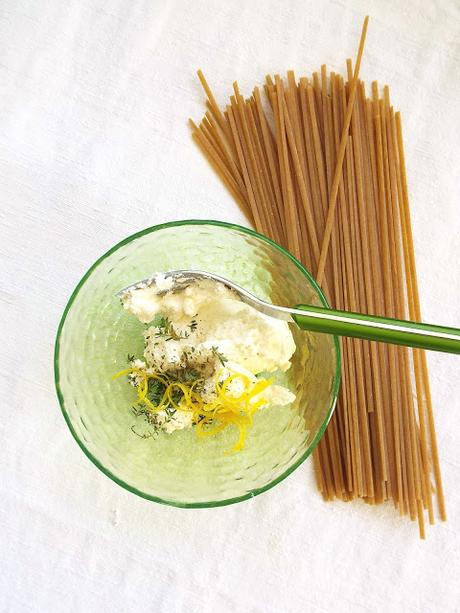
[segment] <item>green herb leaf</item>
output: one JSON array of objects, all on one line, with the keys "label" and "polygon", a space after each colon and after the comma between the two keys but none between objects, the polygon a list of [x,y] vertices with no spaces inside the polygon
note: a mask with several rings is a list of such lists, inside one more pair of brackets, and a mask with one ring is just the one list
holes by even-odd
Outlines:
[{"label": "green herb leaf", "polygon": [[190,334],[186,332],[182,334],[177,331],[174,327],[172,323],[169,318],[161,314],[157,314],[152,321],[152,325],[157,328],[157,332],[155,333],[155,337],[167,337],[165,341],[174,340],[179,340],[187,338]]},{"label": "green herb leaf", "polygon": [[226,366],[224,365],[228,362],[228,358],[221,353],[216,346],[213,346],[212,345],[211,350],[213,354],[220,362],[222,366]]},{"label": "green herb leaf", "polygon": [[154,405],[158,406],[163,398],[166,388],[164,384],[160,381],[156,379],[149,379],[148,386],[147,397]]}]

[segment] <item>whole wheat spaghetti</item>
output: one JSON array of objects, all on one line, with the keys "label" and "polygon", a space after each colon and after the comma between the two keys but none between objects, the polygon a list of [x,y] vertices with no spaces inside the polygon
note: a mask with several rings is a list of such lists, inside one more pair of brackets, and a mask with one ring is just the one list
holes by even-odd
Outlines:
[{"label": "whole wheat spaghetti", "polygon": [[[314,271],[331,304],[340,309],[421,320],[400,114],[393,109],[387,85],[381,90],[374,81],[369,98],[359,74],[368,22],[365,18],[355,66],[347,60],[347,80],[322,66],[319,73],[297,79],[291,70],[284,81],[280,75],[267,76],[263,90],[255,87],[250,98],[244,98],[236,82],[227,107],[221,110],[201,70],[198,75],[207,97],[207,112],[198,126],[190,120],[193,138],[244,213],[249,223],[290,250],[309,270]],[[337,408],[313,456],[318,488],[325,500],[340,499],[346,501],[360,498],[371,505],[391,501],[398,512],[418,521],[420,536],[425,538],[425,510],[430,523],[434,522],[433,495],[437,500],[441,520],[446,516],[426,358],[423,351],[347,338],[341,340],[343,360],[341,389]]]}]

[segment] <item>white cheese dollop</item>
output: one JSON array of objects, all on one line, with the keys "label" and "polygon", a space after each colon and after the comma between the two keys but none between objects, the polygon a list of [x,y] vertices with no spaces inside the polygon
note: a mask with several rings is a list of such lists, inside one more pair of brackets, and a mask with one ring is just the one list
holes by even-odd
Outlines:
[{"label": "white cheese dollop", "polygon": [[[244,374],[256,383],[256,374],[288,370],[291,365],[290,360],[295,350],[295,343],[288,324],[267,316],[241,301],[236,293],[220,283],[209,280],[199,280],[178,291],[172,291],[172,279],[158,273],[150,284],[138,286],[126,292],[122,297],[122,306],[144,323],[152,323],[158,313],[168,318],[177,333],[174,338],[159,332],[159,328],[154,323],[144,332],[145,342],[144,356],[146,368],[154,368],[166,371],[180,366],[192,357],[200,365],[211,363],[211,370],[207,384],[211,394],[215,384],[215,371],[221,370],[220,379],[236,373]],[[272,384],[262,393],[268,404],[285,405],[295,400],[295,395],[283,386]],[[183,419],[179,416],[165,424],[165,432],[189,426],[188,416]],[[225,356],[225,368],[218,363],[219,355]],[[236,379],[234,385],[239,386]]]},{"label": "white cheese dollop", "polygon": [[[294,339],[287,323],[267,316],[250,306],[242,302],[236,294],[222,284],[208,280],[197,281],[183,290],[175,292],[157,293],[164,292],[168,282],[172,283],[172,279],[156,276],[155,285],[133,289],[122,297],[123,306],[144,323],[150,323],[158,313],[166,314],[175,325],[186,326],[193,317],[199,323],[192,343],[210,347],[215,345],[230,361],[239,363],[253,373],[270,372],[277,370],[286,371],[290,366],[290,359],[295,350]],[[177,347],[171,345],[165,348],[171,361],[177,360]],[[190,338],[185,344],[190,345]]]}]

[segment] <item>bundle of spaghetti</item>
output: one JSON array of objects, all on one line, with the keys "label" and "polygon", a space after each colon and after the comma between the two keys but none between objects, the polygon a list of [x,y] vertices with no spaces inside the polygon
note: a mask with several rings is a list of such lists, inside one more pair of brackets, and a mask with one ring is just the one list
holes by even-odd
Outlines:
[{"label": "bundle of spaghetti", "polygon": [[[376,82],[372,83],[370,98],[358,77],[360,53],[353,73],[351,60],[347,60],[347,79],[326,69],[298,79],[290,70],[285,81],[278,75],[266,77],[263,93],[256,86],[248,99],[243,97],[236,82],[227,107],[221,111],[201,70],[197,73],[207,96],[207,110],[199,126],[191,121],[192,137],[255,228],[289,249],[317,278],[334,308],[421,321],[400,114],[391,105],[388,86],[381,91]],[[325,500],[340,499],[347,502],[359,497],[371,505],[391,501],[399,513],[419,522],[420,537],[425,538],[425,511],[430,523],[434,523],[433,498],[435,494],[441,519],[446,517],[426,359],[423,351],[343,337],[342,341],[342,383],[337,407],[325,433],[313,454],[317,484]]]}]

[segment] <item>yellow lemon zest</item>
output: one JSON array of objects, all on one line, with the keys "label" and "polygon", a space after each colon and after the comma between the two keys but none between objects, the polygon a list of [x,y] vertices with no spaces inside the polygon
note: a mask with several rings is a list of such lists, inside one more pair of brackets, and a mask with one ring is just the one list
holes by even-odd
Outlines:
[{"label": "yellow lemon zest", "polygon": [[208,428],[204,429],[204,419],[196,424],[196,432],[199,437],[206,437],[213,436],[226,428],[227,424],[223,422]]},{"label": "yellow lemon zest", "polygon": [[[252,424],[252,417],[267,401],[262,397],[256,398],[273,383],[273,379],[260,379],[255,383],[244,373],[235,373],[220,382],[221,369],[214,377],[216,398],[210,402],[206,402],[194,388],[204,380],[195,380],[191,385],[176,381],[168,381],[167,376],[149,373],[142,369],[134,367],[117,372],[111,379],[115,380],[124,375],[134,375],[140,379],[136,387],[139,401],[145,405],[150,411],[157,412],[169,406],[182,411],[191,412],[197,436],[203,438],[216,435],[231,425],[238,427],[239,435],[235,444],[226,454],[238,452],[244,447],[248,430]],[[159,405],[152,403],[148,397],[148,380],[158,380],[166,387]],[[240,381],[242,385],[242,391],[237,393],[229,388],[234,381]],[[173,397],[173,389],[178,389],[183,393],[180,401],[176,402]]]},{"label": "yellow lemon zest", "polygon": [[112,376],[112,380],[115,380],[119,378],[124,375],[134,374],[138,374],[142,376],[145,376],[146,374],[144,370],[139,368],[133,367],[132,368],[124,369]]},{"label": "yellow lemon zest", "polygon": [[[252,424],[252,416],[267,401],[263,398],[253,399],[273,383],[273,379],[260,379],[254,384],[248,376],[240,373],[235,373],[224,380],[221,384],[217,381],[215,385],[217,397],[212,405],[206,404],[200,409],[199,414],[204,417],[201,421],[197,422],[197,436],[210,436],[220,432],[230,425],[235,425],[239,431],[239,437],[233,448],[225,453],[233,453],[241,450],[244,446],[248,429]],[[238,379],[243,382],[243,392],[238,395],[230,392],[229,385]],[[209,427],[211,421],[213,425]]]},{"label": "yellow lemon zest", "polygon": [[[177,410],[178,409],[182,409],[182,406],[188,407],[190,404],[190,387],[183,383],[179,382],[172,382],[167,385],[166,392],[170,405]],[[173,392],[174,388],[178,388],[182,391],[183,395],[179,404],[174,401],[173,396]]]}]

